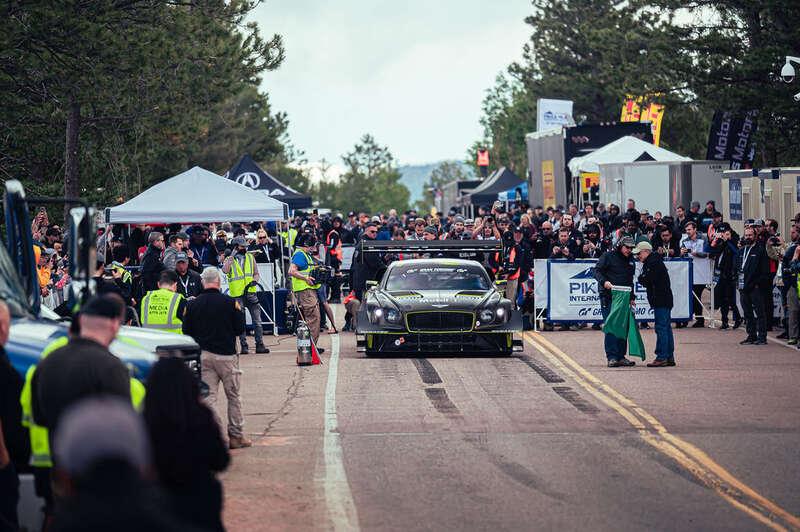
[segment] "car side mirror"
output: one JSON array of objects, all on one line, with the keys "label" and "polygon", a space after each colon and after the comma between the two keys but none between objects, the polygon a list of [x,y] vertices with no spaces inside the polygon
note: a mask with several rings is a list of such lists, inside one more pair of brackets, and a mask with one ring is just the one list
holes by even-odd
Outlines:
[{"label": "car side mirror", "polygon": [[378,286],[378,282],[373,280],[370,280],[366,281],[366,283],[367,288],[370,289]]},{"label": "car side mirror", "polygon": [[496,279],[495,282],[495,286],[498,288],[504,288],[507,284],[507,280],[505,279]]}]

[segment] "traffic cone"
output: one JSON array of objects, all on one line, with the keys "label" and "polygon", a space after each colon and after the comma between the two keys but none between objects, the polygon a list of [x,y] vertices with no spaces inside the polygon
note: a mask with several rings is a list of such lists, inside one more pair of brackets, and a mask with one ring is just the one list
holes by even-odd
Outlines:
[{"label": "traffic cone", "polygon": [[321,364],[321,360],[318,353],[316,345],[312,340],[311,348],[312,360],[312,365],[316,365]]}]

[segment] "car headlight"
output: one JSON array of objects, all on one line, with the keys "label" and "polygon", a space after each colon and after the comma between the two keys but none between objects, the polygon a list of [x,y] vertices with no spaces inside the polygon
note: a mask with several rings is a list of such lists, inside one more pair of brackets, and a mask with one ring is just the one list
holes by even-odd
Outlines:
[{"label": "car headlight", "polygon": [[385,320],[390,323],[399,323],[401,319],[401,316],[399,311],[395,309],[386,309],[385,314]]},{"label": "car headlight", "polygon": [[500,318],[504,317],[505,313],[505,309],[501,308],[498,308],[496,311],[497,316]]},{"label": "car headlight", "polygon": [[383,309],[379,307],[380,308],[375,308],[373,311],[373,315],[375,319],[380,319],[383,315]]},{"label": "car headlight", "polygon": [[492,310],[488,309],[485,309],[480,312],[479,318],[482,323],[488,323],[494,320],[494,314]]}]

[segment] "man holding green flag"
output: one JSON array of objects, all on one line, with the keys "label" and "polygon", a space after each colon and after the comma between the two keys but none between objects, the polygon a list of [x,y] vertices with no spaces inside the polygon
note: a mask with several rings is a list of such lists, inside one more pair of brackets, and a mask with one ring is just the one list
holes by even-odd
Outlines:
[{"label": "man holding green flag", "polygon": [[633,238],[625,236],[618,241],[616,249],[605,254],[600,258],[595,269],[595,279],[597,280],[604,325],[605,338],[604,345],[609,367],[633,367],[636,363],[625,357],[630,340],[630,354],[644,359],[644,347],[631,308],[634,303],[633,280],[635,268],[632,258],[632,249],[636,246]]}]

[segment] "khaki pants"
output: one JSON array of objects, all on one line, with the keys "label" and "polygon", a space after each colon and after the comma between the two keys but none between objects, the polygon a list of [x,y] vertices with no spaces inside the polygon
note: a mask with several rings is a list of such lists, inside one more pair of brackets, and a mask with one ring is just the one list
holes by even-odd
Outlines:
[{"label": "khaki pants", "polygon": [[227,400],[227,408],[228,422],[227,433],[230,438],[243,438],[243,426],[244,422],[240,394],[240,378],[242,373],[239,367],[239,355],[218,355],[204,350],[201,355],[201,365],[202,379],[209,389],[209,395],[204,399],[214,414],[221,428],[224,427],[216,412],[215,407],[219,385],[221,381]]},{"label": "khaki pants", "polygon": [[505,288],[505,297],[511,300],[512,304],[512,308],[516,309],[517,305],[516,301],[517,297],[518,284],[519,280],[517,278],[512,280],[507,280]]},{"label": "khaki pants", "polygon": [[316,290],[312,289],[306,289],[295,293],[296,298],[303,317],[310,331],[313,340],[316,345],[320,332],[320,324],[321,318],[320,313],[319,302]]}]

